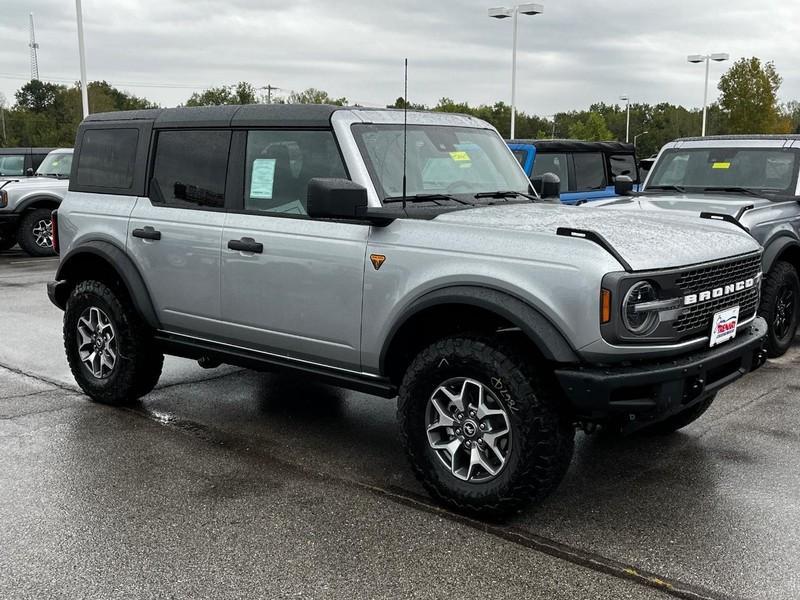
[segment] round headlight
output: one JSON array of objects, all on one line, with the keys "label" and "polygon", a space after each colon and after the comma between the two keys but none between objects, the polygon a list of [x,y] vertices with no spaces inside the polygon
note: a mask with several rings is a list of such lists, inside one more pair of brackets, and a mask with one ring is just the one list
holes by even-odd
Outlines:
[{"label": "round headlight", "polygon": [[628,330],[635,335],[646,335],[652,332],[658,324],[659,318],[658,311],[652,310],[643,310],[637,307],[642,304],[658,300],[657,292],[653,285],[645,280],[637,283],[629,290],[624,299],[622,309],[623,322]]}]

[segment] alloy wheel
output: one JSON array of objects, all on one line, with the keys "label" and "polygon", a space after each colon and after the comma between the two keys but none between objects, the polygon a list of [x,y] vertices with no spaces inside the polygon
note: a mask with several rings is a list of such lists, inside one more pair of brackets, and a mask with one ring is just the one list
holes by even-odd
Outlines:
[{"label": "alloy wheel", "polygon": [[108,377],[112,372],[116,364],[118,354],[116,337],[113,325],[106,313],[97,307],[89,307],[83,311],[77,323],[78,343],[78,350],[80,359],[84,365],[95,378],[100,379]]},{"label": "alloy wheel", "polygon": [[426,415],[426,426],[429,445],[443,465],[457,478],[472,483],[483,483],[496,477],[506,465],[511,449],[511,430],[509,416],[503,404],[490,388],[475,379],[459,377],[447,380],[437,387],[429,399]]},{"label": "alloy wheel", "polygon": [[793,321],[796,301],[794,289],[789,285],[784,285],[780,290],[777,297],[775,313],[773,323],[773,330],[778,339],[784,339],[790,332],[791,325]]},{"label": "alloy wheel", "polygon": [[52,220],[48,219],[41,219],[32,227],[32,232],[35,244],[42,248],[53,248]]}]

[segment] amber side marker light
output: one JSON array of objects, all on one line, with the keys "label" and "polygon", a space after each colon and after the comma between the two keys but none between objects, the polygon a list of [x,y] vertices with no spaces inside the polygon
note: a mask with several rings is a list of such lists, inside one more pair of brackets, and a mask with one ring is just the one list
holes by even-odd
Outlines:
[{"label": "amber side marker light", "polygon": [[602,288],[600,296],[600,318],[601,324],[605,324],[611,321],[611,291]]}]

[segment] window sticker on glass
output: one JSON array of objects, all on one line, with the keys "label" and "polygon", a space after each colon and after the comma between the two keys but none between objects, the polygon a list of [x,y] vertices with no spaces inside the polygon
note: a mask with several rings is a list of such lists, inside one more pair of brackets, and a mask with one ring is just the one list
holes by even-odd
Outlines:
[{"label": "window sticker on glass", "polygon": [[276,159],[265,159],[261,158],[254,160],[252,170],[250,192],[250,198],[273,199],[273,193]]},{"label": "window sticker on glass", "polygon": [[722,170],[730,169],[731,163],[729,162],[714,162],[712,166],[712,169],[724,169]]},{"label": "window sticker on glass", "polygon": [[459,162],[467,162],[472,161],[468,153],[464,151],[454,151],[450,152],[450,156],[454,161]]}]

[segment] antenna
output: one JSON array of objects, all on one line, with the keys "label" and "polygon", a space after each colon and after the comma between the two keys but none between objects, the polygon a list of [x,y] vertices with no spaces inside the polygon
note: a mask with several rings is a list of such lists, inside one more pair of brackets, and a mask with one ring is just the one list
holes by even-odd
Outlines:
[{"label": "antenna", "polygon": [[31,80],[39,80],[38,65],[38,55],[37,51],[39,46],[35,39],[34,18],[32,11],[29,15],[30,28],[30,39],[29,46],[30,50],[31,72]]},{"label": "antenna", "polygon": [[403,98],[404,112],[403,139],[403,167],[402,190],[403,203],[402,207],[405,212],[406,206],[406,198],[407,188],[406,184],[407,148],[407,135],[408,89],[408,60],[406,57],[404,64],[404,100]]}]

